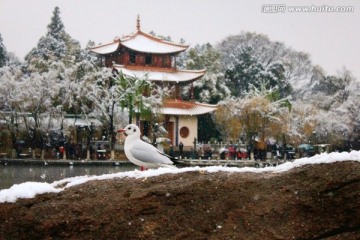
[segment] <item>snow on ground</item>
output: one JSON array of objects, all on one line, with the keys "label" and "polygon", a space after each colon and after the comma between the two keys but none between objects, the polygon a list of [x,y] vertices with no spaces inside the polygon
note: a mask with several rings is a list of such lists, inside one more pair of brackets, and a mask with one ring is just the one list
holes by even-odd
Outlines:
[{"label": "snow on ground", "polygon": [[298,159],[292,162],[286,162],[275,167],[257,168],[246,167],[242,168],[218,166],[204,167],[189,167],[176,169],[168,168],[151,169],[146,171],[137,171],[139,170],[125,172],[121,172],[113,174],[108,174],[97,176],[82,176],[65,179],[51,183],[27,182],[13,185],[12,187],[0,191],[0,203],[7,202],[14,202],[20,198],[33,198],[36,194],[51,193],[57,193],[62,191],[67,188],[88,182],[94,180],[101,180],[117,178],[137,178],[135,179],[152,177],[170,173],[175,174],[194,171],[215,172],[223,171],[224,172],[235,172],[239,173],[244,172],[251,172],[255,173],[268,172],[282,172],[287,171],[293,168],[309,164],[331,163],[341,161],[356,161],[360,162],[360,151],[352,151],[350,152],[345,152],[339,153],[337,152],[320,154],[309,158],[304,158]]}]

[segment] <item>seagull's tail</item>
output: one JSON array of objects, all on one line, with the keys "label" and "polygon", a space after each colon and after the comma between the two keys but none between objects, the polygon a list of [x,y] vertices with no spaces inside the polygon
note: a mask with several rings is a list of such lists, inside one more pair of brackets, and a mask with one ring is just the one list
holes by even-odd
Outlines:
[{"label": "seagull's tail", "polygon": [[177,169],[178,168],[174,165],[168,164],[159,164],[160,167],[164,167],[173,169]]},{"label": "seagull's tail", "polygon": [[177,163],[179,159],[177,157],[173,157],[168,155],[164,153],[159,151],[160,154],[167,157],[168,158],[173,162],[170,164],[160,164],[161,167],[165,167],[175,169],[176,169],[178,168],[174,165],[171,164],[176,163]]}]

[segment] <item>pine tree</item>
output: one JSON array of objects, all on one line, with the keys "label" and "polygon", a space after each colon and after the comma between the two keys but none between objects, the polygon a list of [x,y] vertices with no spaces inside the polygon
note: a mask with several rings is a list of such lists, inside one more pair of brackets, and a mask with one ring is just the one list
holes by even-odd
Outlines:
[{"label": "pine tree", "polygon": [[53,16],[50,23],[47,27],[48,31],[47,30],[46,36],[41,37],[36,47],[32,49],[25,59],[29,65],[30,71],[46,72],[49,70],[49,66],[53,63],[57,61],[62,62],[65,67],[72,65],[81,58],[81,48],[79,42],[71,38],[71,36],[65,32],[65,27],[61,20],[60,15],[60,11],[58,7],[56,7],[53,12]]},{"label": "pine tree", "polygon": [[9,59],[8,60],[8,56],[4,43],[3,45],[3,40],[1,34],[0,35],[0,67],[2,67],[6,65]]},{"label": "pine tree", "polygon": [[64,25],[61,20],[60,15],[60,11],[59,7],[55,7],[52,18],[50,23],[47,27],[48,29],[47,36],[50,36],[56,39],[63,39],[65,34],[65,29]]}]

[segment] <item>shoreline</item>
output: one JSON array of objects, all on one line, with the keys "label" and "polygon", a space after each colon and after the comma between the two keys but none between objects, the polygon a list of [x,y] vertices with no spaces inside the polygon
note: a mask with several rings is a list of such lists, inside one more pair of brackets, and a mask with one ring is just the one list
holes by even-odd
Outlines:
[{"label": "shoreline", "polygon": [[[75,165],[84,166],[90,166],[88,165],[97,166],[118,166],[133,165],[130,161],[126,160],[81,160],[45,159],[44,160],[40,159],[10,159],[6,158],[4,159],[0,159],[0,165],[38,165],[77,166]],[[267,160],[263,161],[257,160],[230,160],[208,159],[183,159],[181,160],[174,161],[174,164],[180,166],[203,166],[201,167],[210,166],[217,166],[240,167],[265,167],[276,166],[286,162],[290,160]]]},{"label": "shoreline", "polygon": [[280,164],[290,161],[294,161],[294,159],[284,160],[266,159],[268,160],[232,160],[210,159],[181,159],[173,162],[177,165],[188,166],[198,166],[202,167],[211,166],[218,166],[239,167],[254,167],[256,168],[269,167],[273,166],[274,167]]},{"label": "shoreline", "polygon": [[102,165],[109,166],[113,165],[114,166],[133,165],[132,163],[127,160],[66,160],[60,159],[56,160],[38,159],[0,159],[0,165],[51,165],[68,166],[83,165],[81,166],[90,165]]}]

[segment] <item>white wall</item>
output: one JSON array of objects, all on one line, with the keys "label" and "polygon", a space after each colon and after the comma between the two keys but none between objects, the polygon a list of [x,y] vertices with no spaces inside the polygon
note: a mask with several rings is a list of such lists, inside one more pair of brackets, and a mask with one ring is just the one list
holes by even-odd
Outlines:
[{"label": "white wall", "polygon": [[[179,143],[181,140],[185,147],[190,147],[194,145],[193,143],[194,139],[194,138],[198,138],[198,120],[196,116],[179,116],[179,125],[178,129]],[[180,135],[180,130],[182,127],[186,127],[189,129],[189,133],[188,137],[184,138],[183,139]]]}]

